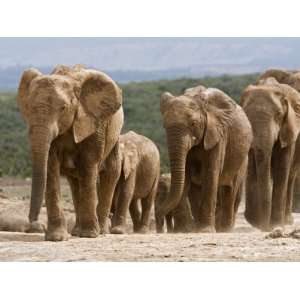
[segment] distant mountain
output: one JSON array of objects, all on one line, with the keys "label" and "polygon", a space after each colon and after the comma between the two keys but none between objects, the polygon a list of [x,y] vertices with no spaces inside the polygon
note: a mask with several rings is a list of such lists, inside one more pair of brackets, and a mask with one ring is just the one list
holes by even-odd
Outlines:
[{"label": "distant mountain", "polygon": [[22,71],[29,66],[34,66],[48,73],[56,64],[64,64],[71,65],[79,63],[105,71],[118,81],[122,82],[164,79],[172,79],[180,77],[192,77],[213,76],[225,74],[238,74],[259,72],[269,67],[300,68],[300,38],[294,38],[0,38],[0,89],[15,89]]}]

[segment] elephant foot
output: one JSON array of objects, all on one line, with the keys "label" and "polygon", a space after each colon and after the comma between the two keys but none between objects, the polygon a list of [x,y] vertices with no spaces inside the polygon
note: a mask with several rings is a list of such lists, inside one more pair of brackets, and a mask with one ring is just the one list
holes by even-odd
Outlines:
[{"label": "elephant foot", "polygon": [[31,222],[26,230],[26,233],[44,233],[46,230],[46,228],[44,224],[37,221],[33,221],[35,222]]},{"label": "elephant foot", "polygon": [[[110,224],[112,221],[112,219],[108,218],[106,218],[105,221],[100,222],[99,220],[100,234],[104,235],[110,233]],[[99,215],[98,218],[100,221]]]},{"label": "elephant foot", "polygon": [[80,234],[80,226],[79,225],[75,225],[72,230],[71,233],[72,236],[79,236]]},{"label": "elephant foot", "polygon": [[233,226],[221,226],[221,227],[217,229],[217,232],[225,233],[229,233],[232,232],[233,228]]},{"label": "elephant foot", "polygon": [[272,225],[270,226],[268,231],[280,230],[284,231],[285,229],[285,228],[284,224],[276,223],[272,223]]},{"label": "elephant foot", "polygon": [[145,225],[142,225],[137,231],[137,233],[141,234],[145,234],[149,232],[149,227]]},{"label": "elephant foot", "polygon": [[125,228],[125,226],[121,225],[116,225],[118,226],[114,226],[111,230],[111,233],[114,234],[124,234],[126,233]]},{"label": "elephant foot", "polygon": [[244,216],[248,223],[252,226],[256,228],[257,228],[261,227],[259,226],[259,222],[256,220],[255,220],[253,216],[252,216],[246,211],[244,214]]},{"label": "elephant foot", "polygon": [[82,222],[81,220],[80,224],[79,237],[90,238],[94,238],[98,237],[100,231],[99,229],[99,225],[97,219],[94,221]]},{"label": "elephant foot", "polygon": [[99,231],[95,229],[81,229],[79,233],[79,237],[88,238],[94,238],[98,237],[99,233]]},{"label": "elephant foot", "polygon": [[203,226],[200,225],[196,227],[195,230],[196,233],[215,233],[216,231],[214,226],[213,225],[209,225]]},{"label": "elephant foot", "polygon": [[139,233],[139,231],[141,227],[142,226],[138,223],[134,224],[133,225],[133,232],[135,233]]},{"label": "elephant foot", "polygon": [[164,233],[163,227],[156,227],[156,232],[159,233]]},{"label": "elephant foot", "polygon": [[64,227],[58,227],[54,229],[50,229],[46,231],[45,238],[46,241],[66,241],[69,239],[69,235],[66,228]]},{"label": "elephant foot", "polygon": [[294,219],[292,215],[291,214],[286,216],[285,217],[285,224],[288,225],[293,225],[294,221]]}]

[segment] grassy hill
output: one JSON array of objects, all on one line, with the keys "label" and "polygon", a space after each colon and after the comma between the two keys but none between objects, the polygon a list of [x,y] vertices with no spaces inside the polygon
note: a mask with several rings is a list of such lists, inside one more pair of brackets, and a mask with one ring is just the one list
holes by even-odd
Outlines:
[{"label": "grassy hill", "polygon": [[[164,130],[161,123],[161,118],[159,108],[159,100],[162,92],[168,91],[176,95],[181,93],[184,89],[201,84],[206,86],[219,88],[229,95],[238,102],[241,92],[248,84],[253,83],[256,79],[258,75],[253,75],[212,77],[208,77],[200,79],[190,79],[166,80],[135,83],[130,83],[122,86],[124,99],[125,123],[123,131],[133,130],[150,138],[159,146],[161,152],[162,164],[162,170],[167,172],[168,166],[168,161]],[[24,122],[20,115],[16,102],[16,93],[9,93],[0,93],[0,176],[15,176],[22,177],[31,176],[31,165],[27,135],[27,130]]]}]

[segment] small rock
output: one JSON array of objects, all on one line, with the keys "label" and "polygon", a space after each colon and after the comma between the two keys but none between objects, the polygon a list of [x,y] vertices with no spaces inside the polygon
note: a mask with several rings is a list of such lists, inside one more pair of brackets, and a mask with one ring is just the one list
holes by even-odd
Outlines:
[{"label": "small rock", "polygon": [[289,236],[296,239],[300,239],[300,229],[298,228],[299,229],[294,229],[293,231],[289,233]]},{"label": "small rock", "polygon": [[270,239],[270,238],[274,239],[279,238],[284,238],[289,236],[285,233],[284,232],[283,228],[279,227],[274,228],[269,234],[267,234],[265,238]]},{"label": "small rock", "polygon": [[215,243],[203,243],[204,246],[217,246],[217,244]]}]

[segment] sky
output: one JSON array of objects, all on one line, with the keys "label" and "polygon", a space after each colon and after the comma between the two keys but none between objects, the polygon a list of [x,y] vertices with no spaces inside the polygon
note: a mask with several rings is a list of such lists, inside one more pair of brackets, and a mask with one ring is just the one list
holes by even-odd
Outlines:
[{"label": "sky", "polygon": [[46,74],[58,64],[72,65],[81,64],[104,71],[118,81],[123,82],[163,79],[171,79],[185,77],[219,76],[225,74],[240,74],[257,73],[269,68],[299,69],[300,63],[300,38],[0,38],[0,88],[15,88],[22,73],[27,67],[36,67]]}]

